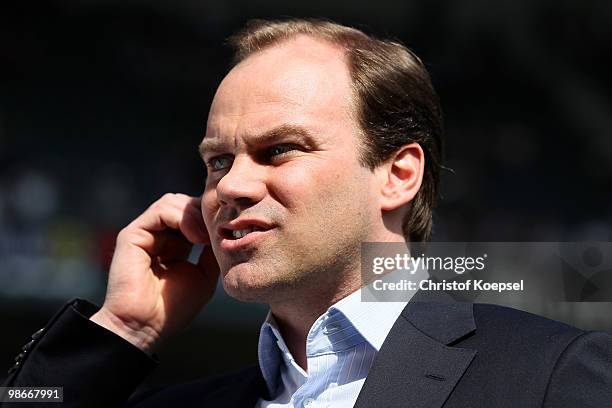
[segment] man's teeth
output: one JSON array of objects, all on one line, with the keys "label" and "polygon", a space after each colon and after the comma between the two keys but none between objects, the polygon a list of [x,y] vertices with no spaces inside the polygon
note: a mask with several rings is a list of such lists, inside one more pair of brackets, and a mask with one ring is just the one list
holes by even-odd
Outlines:
[{"label": "man's teeth", "polygon": [[236,230],[232,231],[233,238],[237,239],[246,236],[249,232],[250,234],[251,230]]},{"label": "man's teeth", "polygon": [[257,227],[253,227],[251,228],[240,230],[233,230],[232,233],[233,238],[237,239],[241,238],[254,231],[261,231],[261,228]]}]

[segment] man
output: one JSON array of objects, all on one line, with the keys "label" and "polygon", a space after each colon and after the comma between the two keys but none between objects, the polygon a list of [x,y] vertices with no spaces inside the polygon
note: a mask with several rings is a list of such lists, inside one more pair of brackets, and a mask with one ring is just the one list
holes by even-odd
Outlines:
[{"label": "man", "polygon": [[[441,157],[442,131],[440,109],[426,70],[418,58],[398,43],[373,39],[359,31],[328,22],[293,20],[277,22],[254,22],[234,38],[237,62],[218,87],[209,115],[206,132],[200,147],[208,172],[202,199],[178,194],[165,195],[119,233],[104,304],[100,309],[80,300],[65,307],[27,347],[6,385],[12,386],[64,386],[65,406],[122,406],[156,363],[151,356],[163,341],[187,326],[212,295],[219,272],[226,292],[239,300],[269,303],[271,313],[261,329],[258,366],[233,374],[166,389],[130,399],[127,406],[144,407],[182,406],[356,407],[603,407],[612,401],[612,337],[602,333],[590,333],[507,308],[446,302],[441,293],[431,302],[423,295],[409,303],[360,302],[360,249],[363,242],[420,242],[429,239]],[[192,243],[208,243],[196,265],[186,262]]]}]

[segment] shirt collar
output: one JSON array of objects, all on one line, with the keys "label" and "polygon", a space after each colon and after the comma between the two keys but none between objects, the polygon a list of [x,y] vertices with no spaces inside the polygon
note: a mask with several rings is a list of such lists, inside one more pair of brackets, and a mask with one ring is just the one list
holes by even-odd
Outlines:
[{"label": "shirt collar", "polygon": [[258,355],[259,365],[270,395],[272,396],[276,394],[276,390],[279,384],[280,371],[279,368],[282,361],[293,358],[281,335],[273,316],[269,310],[266,318],[261,327],[260,332],[258,346]]},{"label": "shirt collar", "polygon": [[[373,287],[373,283],[363,287],[342,299],[330,307],[327,314],[334,311],[338,311],[344,315],[350,323],[376,351],[379,351],[383,343],[395,322],[407,304],[417,291],[403,291],[400,297],[401,301],[364,301],[369,296],[364,296],[364,291],[371,291]],[[411,272],[403,270],[397,270],[381,278],[385,280],[395,281],[404,278],[417,282],[428,278],[428,273],[426,269],[420,268],[415,272]],[[386,299],[393,299],[393,296],[387,296]]]},{"label": "shirt collar", "polygon": [[[403,301],[397,302],[370,302],[362,301],[362,289],[359,289],[334,304],[321,316],[315,322],[311,328],[308,336],[317,342],[318,352],[328,352],[322,348],[327,347],[333,352],[332,347],[351,346],[364,339],[377,351],[379,351],[390,330],[410,299],[412,294],[405,297]],[[272,314],[269,312],[261,327],[258,348],[258,357],[261,370],[271,396],[274,395],[279,384],[280,368],[281,363],[289,365],[293,357],[284,341]],[[327,334],[322,328],[327,324],[339,324],[343,326],[336,329],[346,329],[345,333],[353,331],[356,336],[337,342],[331,342],[321,341],[321,333]],[[332,338],[339,335],[330,334],[326,337]],[[312,346],[310,351],[317,350]]]},{"label": "shirt collar", "polygon": [[406,305],[408,301],[396,302],[362,302],[361,295],[362,289],[359,289],[330,307],[328,313],[335,310],[340,312],[347,318],[350,323],[376,351],[379,351],[384,341],[395,322]]}]

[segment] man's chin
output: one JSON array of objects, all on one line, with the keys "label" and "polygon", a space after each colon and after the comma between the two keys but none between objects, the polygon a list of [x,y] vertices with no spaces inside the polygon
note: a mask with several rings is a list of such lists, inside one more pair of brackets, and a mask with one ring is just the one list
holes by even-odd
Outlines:
[{"label": "man's chin", "polygon": [[[279,276],[278,271],[273,271],[266,268],[262,268],[251,262],[247,263],[242,263],[231,267],[226,271],[222,271],[222,283],[226,293],[237,300],[246,302],[265,303],[270,303],[275,301],[280,296],[289,289],[290,285],[278,280]],[[274,276],[269,275],[274,274]]]},{"label": "man's chin", "polygon": [[258,268],[250,263],[242,263],[232,266],[226,271],[222,271],[222,282],[225,292],[230,296],[240,301],[249,302],[256,302],[265,303],[265,300],[262,300],[262,295],[270,290],[265,283],[265,272]]},{"label": "man's chin", "polygon": [[260,303],[271,303],[270,296],[271,290],[265,287],[244,285],[242,284],[227,283],[223,280],[224,291],[231,297],[241,302]]}]

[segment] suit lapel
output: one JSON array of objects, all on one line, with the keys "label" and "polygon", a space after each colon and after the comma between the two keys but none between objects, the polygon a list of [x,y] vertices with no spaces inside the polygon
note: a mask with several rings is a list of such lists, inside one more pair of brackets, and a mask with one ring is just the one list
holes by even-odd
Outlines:
[{"label": "suit lapel", "polygon": [[399,317],[382,346],[368,375],[356,402],[355,408],[385,407],[438,408],[442,406],[475,356],[477,351],[463,348],[450,347],[476,330],[471,303],[457,303],[445,294],[431,294],[427,292],[418,292]]}]

